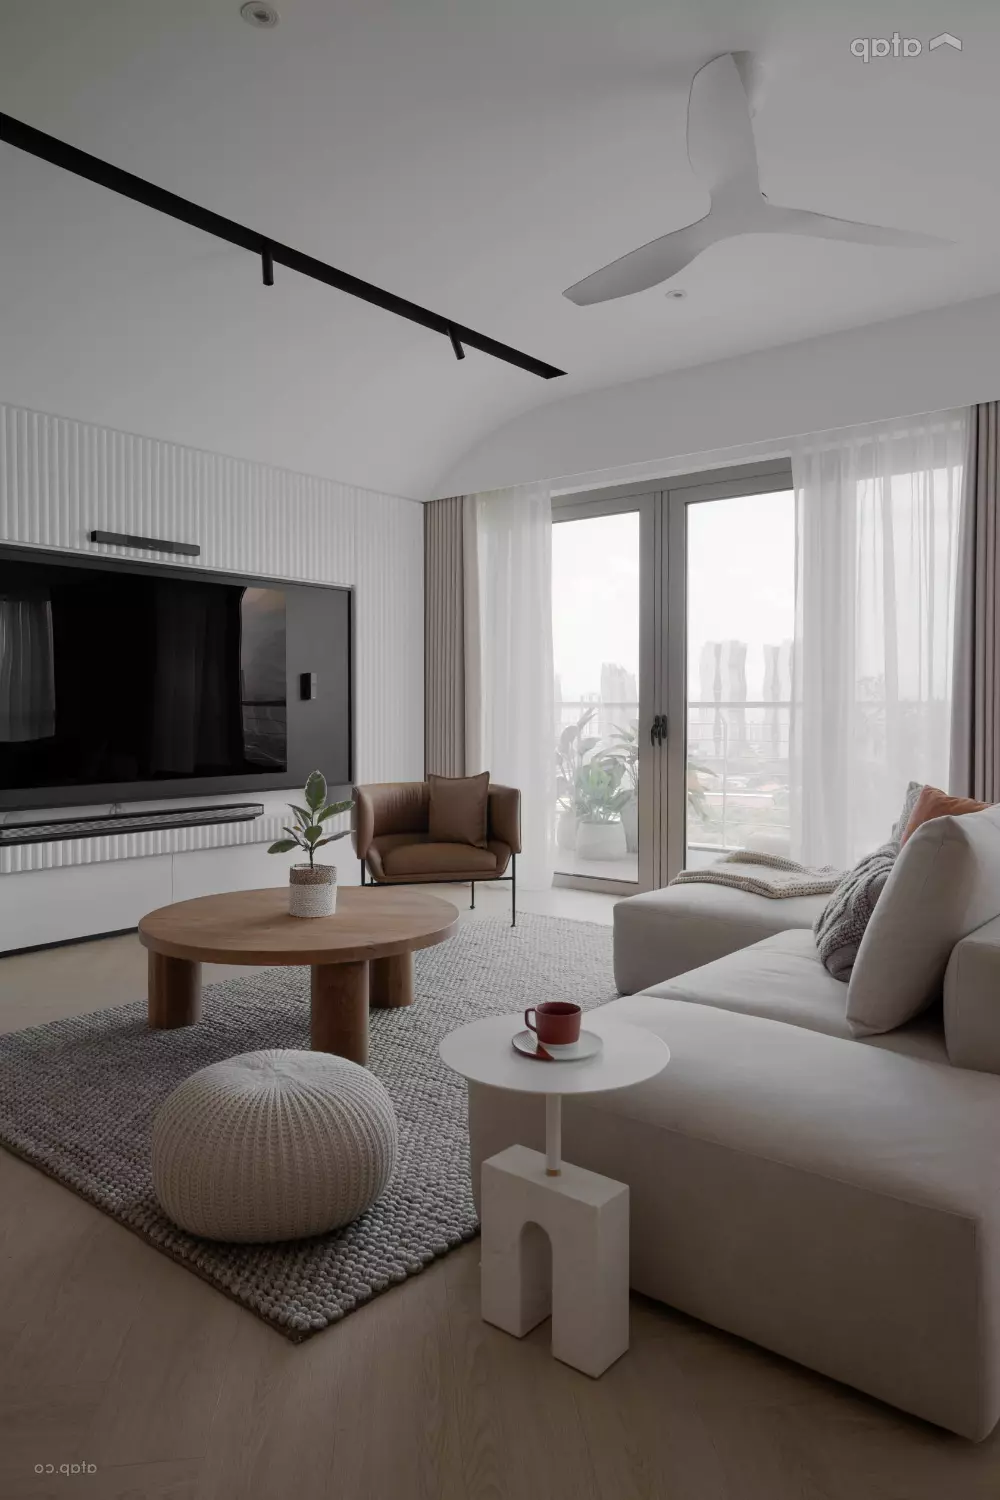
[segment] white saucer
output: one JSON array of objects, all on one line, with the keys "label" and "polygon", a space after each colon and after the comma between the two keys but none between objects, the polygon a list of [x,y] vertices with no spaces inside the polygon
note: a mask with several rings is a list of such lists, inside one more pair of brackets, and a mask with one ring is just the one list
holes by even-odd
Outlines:
[{"label": "white saucer", "polygon": [[560,1045],[539,1043],[533,1031],[526,1029],[515,1034],[512,1038],[513,1048],[523,1055],[538,1060],[569,1061],[586,1059],[595,1056],[603,1050],[603,1038],[592,1032],[582,1030],[579,1039],[573,1043]]}]

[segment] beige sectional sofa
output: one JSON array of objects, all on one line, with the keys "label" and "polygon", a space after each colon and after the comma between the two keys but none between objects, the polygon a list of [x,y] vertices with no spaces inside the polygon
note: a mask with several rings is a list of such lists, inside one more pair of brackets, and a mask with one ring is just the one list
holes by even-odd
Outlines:
[{"label": "beige sectional sofa", "polygon": [[[1000,1057],[1000,811],[926,824],[903,849],[866,933],[850,986],[825,972],[805,921],[775,933],[773,909],[804,904],[754,898],[713,886],[685,886],[619,903],[615,926],[616,973],[661,963],[673,976],[605,1006],[605,1015],[648,1027],[669,1042],[672,1062],[660,1077],[636,1088],[564,1105],[564,1148],[567,1159],[629,1183],[631,1194],[631,1269],[634,1288],[974,1440],[986,1436],[1000,1416]],[[482,1160],[516,1141],[540,1147],[544,1134],[541,1102],[473,1086],[469,1093],[474,1182]],[[674,936],[670,952],[653,959],[650,910],[658,908]],[[892,947],[904,942],[898,987],[893,987]],[[686,973],[674,967],[695,952],[702,964]],[[640,959],[624,950],[642,933]],[[713,922],[718,956],[709,955]],[[899,921],[909,913],[910,939]]]}]

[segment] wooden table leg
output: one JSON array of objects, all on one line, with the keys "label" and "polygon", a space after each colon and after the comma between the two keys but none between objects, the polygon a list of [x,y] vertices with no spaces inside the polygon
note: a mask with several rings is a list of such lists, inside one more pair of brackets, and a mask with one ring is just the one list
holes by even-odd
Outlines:
[{"label": "wooden table leg", "polygon": [[396,1008],[412,1005],[414,996],[414,964],[412,951],[401,955],[373,960],[370,964],[370,1003],[373,1008]]},{"label": "wooden table leg", "polygon": [[311,973],[311,1006],[310,1029],[312,1049],[334,1053],[362,1065],[368,1062],[368,965],[365,961],[313,966]]},{"label": "wooden table leg", "polygon": [[197,1024],[201,1015],[201,964],[195,961],[167,956],[150,950],[148,954],[148,1021],[150,1028],[167,1029]]}]

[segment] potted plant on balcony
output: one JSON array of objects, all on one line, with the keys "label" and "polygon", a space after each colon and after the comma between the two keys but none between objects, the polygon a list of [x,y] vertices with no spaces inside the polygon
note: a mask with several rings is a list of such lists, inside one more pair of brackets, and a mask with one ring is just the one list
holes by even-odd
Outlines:
[{"label": "potted plant on balcony", "polygon": [[583,859],[602,860],[621,858],[625,853],[625,838],[620,815],[621,809],[631,796],[631,788],[621,788],[623,772],[621,766],[600,761],[592,761],[580,767],[575,783],[574,808],[577,819],[576,853]]},{"label": "potted plant on balcony", "polygon": [[556,746],[556,778],[558,814],[556,832],[557,847],[565,852],[575,850],[577,835],[577,815],[575,807],[575,791],[577,776],[584,764],[585,756],[592,752],[598,742],[597,736],[585,736],[584,731],[594,716],[595,708],[590,708],[574,723],[563,728]]},{"label": "potted plant on balcony", "polygon": [[308,855],[308,863],[293,864],[290,868],[289,911],[291,916],[307,918],[331,915],[336,908],[337,870],[333,865],[315,863],[315,854],[318,849],[347,835],[349,830],[330,832],[325,825],[330,818],[351,808],[352,800],[327,803],[327,783],[321,772],[315,771],[309,776],[304,789],[305,807],[289,804],[295,819],[295,828],[286,826],[285,831],[288,837],[277,841],[268,848],[270,854],[285,854],[298,847]]},{"label": "potted plant on balcony", "polygon": [[628,792],[627,799],[622,803],[620,813],[627,853],[638,852],[638,764],[639,760],[638,721],[633,719],[627,727],[616,725],[609,741],[610,750],[600,758],[607,764],[620,766],[623,790]]}]

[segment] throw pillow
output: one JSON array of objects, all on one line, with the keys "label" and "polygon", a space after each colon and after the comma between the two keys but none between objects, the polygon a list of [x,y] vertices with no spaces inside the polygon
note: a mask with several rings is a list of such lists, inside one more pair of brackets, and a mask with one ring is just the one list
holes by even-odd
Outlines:
[{"label": "throw pillow", "polygon": [[933,819],[943,816],[960,816],[985,810],[988,804],[969,798],[954,797],[935,787],[927,785],[922,788],[905,826],[901,842],[903,846],[919,826]]},{"label": "throw pillow", "polygon": [[431,842],[459,843],[478,848],[487,848],[488,797],[490,773],[484,772],[475,776],[454,778],[435,775],[428,775],[429,793],[428,831]]},{"label": "throw pillow", "polygon": [[919,826],[900,851],[864,935],[849,983],[846,1016],[853,1035],[869,1035],[894,1030],[916,1016],[941,995],[944,972],[956,943],[1000,913],[1000,808],[994,807],[966,816],[943,816]]},{"label": "throw pillow", "polygon": [[892,870],[898,852],[896,843],[892,840],[864,857],[838,884],[813,928],[820,959],[832,976],[846,984],[850,978],[862,939],[877,902]]},{"label": "throw pillow", "polygon": [[908,785],[899,819],[894,824],[890,837],[890,841],[895,843],[897,851],[901,845],[906,828],[920,794],[924,788],[922,783],[911,781]]}]

